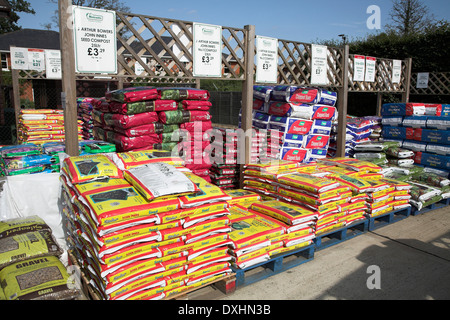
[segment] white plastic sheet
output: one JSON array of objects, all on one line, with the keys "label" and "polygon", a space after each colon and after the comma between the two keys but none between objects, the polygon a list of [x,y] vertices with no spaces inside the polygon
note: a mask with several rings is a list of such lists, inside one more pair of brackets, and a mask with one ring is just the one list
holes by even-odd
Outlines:
[{"label": "white plastic sheet", "polygon": [[3,220],[36,215],[40,217],[50,226],[55,237],[61,245],[65,248],[65,243],[64,232],[62,226],[62,219],[59,208],[58,203],[60,192],[60,188],[59,173],[44,173],[28,175],[8,176],[3,186],[3,191],[0,192],[0,219]]}]

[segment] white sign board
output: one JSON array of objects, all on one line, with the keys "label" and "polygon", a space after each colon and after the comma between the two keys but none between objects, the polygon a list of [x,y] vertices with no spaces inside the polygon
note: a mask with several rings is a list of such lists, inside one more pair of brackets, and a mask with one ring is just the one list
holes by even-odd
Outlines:
[{"label": "white sign board", "polygon": [[61,51],[59,50],[45,50],[45,58],[46,74],[46,78],[49,79],[61,79],[62,77],[61,55]]},{"label": "white sign board", "polygon": [[28,59],[28,48],[10,47],[11,63],[11,68],[15,70],[28,70],[28,64],[29,66]]},{"label": "white sign board", "polygon": [[[146,71],[142,65],[138,62],[136,60],[135,65],[135,73],[136,75],[140,75],[144,73],[145,71],[146,73]],[[144,62],[145,60],[145,59],[143,60]],[[140,59],[142,60],[142,58]]]},{"label": "white sign board", "polygon": [[76,72],[83,73],[104,73],[113,74],[117,73],[117,51],[116,28],[116,13],[112,11],[75,6],[73,7],[74,37]]},{"label": "white sign board", "polygon": [[376,58],[367,56],[366,58],[365,75],[365,81],[368,82],[375,82],[375,72]]},{"label": "white sign board", "polygon": [[429,77],[429,73],[418,73],[417,77],[417,81],[416,88],[420,88],[424,89],[428,88]]},{"label": "white sign board", "polygon": [[28,49],[28,66],[29,70],[33,70],[36,71],[41,72],[45,70],[45,51],[41,49]]},{"label": "white sign board", "polygon": [[365,56],[358,55],[354,55],[354,66],[353,81],[364,81],[365,77]]},{"label": "white sign board", "polygon": [[316,85],[328,85],[329,83],[327,75],[328,64],[327,61],[327,53],[328,51],[327,46],[312,44],[311,47],[312,56],[311,59],[311,84]]},{"label": "white sign board", "polygon": [[400,83],[401,75],[402,61],[400,60],[393,60],[392,78],[392,83]]},{"label": "white sign board", "polygon": [[198,23],[193,23],[193,75],[197,77],[221,77],[222,73],[222,27],[218,26]]},{"label": "white sign board", "polygon": [[256,73],[256,82],[261,83],[277,83],[278,59],[278,39],[259,36],[256,36],[256,46],[257,50],[256,59],[257,66]]}]

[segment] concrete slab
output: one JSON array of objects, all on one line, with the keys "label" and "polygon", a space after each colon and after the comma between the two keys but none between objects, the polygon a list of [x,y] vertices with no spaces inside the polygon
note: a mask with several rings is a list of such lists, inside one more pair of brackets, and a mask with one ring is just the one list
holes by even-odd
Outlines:
[{"label": "concrete slab", "polygon": [[[352,300],[395,300],[400,299],[413,300],[434,299],[439,300],[450,299],[450,208],[443,208],[417,216],[411,216],[403,220],[357,237],[317,252],[313,260],[299,266],[246,287],[237,288],[236,293],[219,296],[218,300],[333,300],[337,299]],[[372,266],[378,267],[380,288],[369,289],[371,285],[377,284]]]}]

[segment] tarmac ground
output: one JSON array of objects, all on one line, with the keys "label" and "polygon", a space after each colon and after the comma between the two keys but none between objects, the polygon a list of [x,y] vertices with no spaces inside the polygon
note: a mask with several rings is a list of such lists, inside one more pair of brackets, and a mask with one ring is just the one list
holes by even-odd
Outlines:
[{"label": "tarmac ground", "polygon": [[[445,300],[450,299],[450,207],[445,207],[414,216],[410,216],[402,220],[365,233],[316,252],[312,260],[280,273],[243,287],[237,287],[235,292],[227,295],[220,293],[216,300]],[[205,299],[210,299],[213,295],[207,295]]]}]

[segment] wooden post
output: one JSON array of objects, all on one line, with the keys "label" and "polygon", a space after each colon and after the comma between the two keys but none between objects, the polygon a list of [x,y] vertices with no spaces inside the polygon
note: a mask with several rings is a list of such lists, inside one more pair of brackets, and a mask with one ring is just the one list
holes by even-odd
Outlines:
[{"label": "wooden post", "polygon": [[12,77],[13,95],[13,102],[15,113],[16,133],[16,138],[18,138],[19,117],[21,109],[20,100],[20,93],[19,74],[19,70],[12,69],[11,72]]},{"label": "wooden post", "polygon": [[382,92],[378,92],[377,95],[376,113],[377,116],[381,116],[382,102],[383,97],[383,93]]},{"label": "wooden post", "polygon": [[409,102],[410,95],[410,91],[412,72],[411,74],[412,68],[412,58],[408,58],[407,60],[406,58],[406,66],[405,85],[405,90],[402,94],[402,102],[407,103]]},{"label": "wooden post", "polygon": [[[255,25],[248,25],[244,27],[246,31],[245,46],[246,50],[245,55],[245,62],[246,68],[245,73],[245,80],[242,87],[242,104],[241,127],[245,135],[245,164],[250,163],[251,158],[252,120],[253,98],[254,72],[255,35]],[[242,179],[243,165],[241,162],[241,188],[242,186]]]},{"label": "wooden post", "polygon": [[[76,84],[74,43],[73,38],[73,22],[71,8],[72,4],[72,0],[59,0],[60,32],[61,53],[62,63],[62,95],[61,95],[64,112],[65,140],[66,153],[70,156],[79,156],[78,128],[77,117]],[[72,25],[68,25],[69,21],[72,21]]]},{"label": "wooden post", "polygon": [[342,67],[343,77],[342,82],[342,86],[338,90],[338,115],[338,129],[337,152],[337,157],[345,157],[346,139],[347,116],[348,96],[348,85],[349,51],[349,46],[345,44],[344,49]]}]

